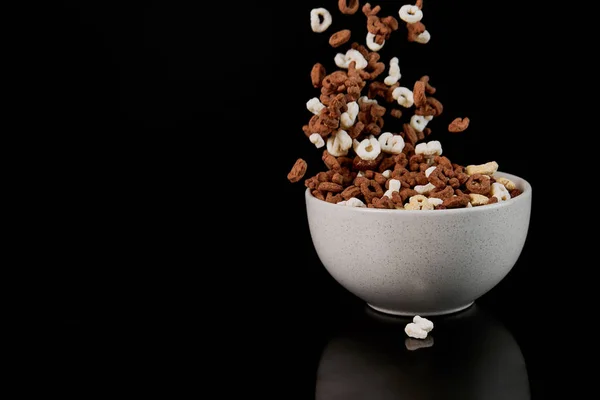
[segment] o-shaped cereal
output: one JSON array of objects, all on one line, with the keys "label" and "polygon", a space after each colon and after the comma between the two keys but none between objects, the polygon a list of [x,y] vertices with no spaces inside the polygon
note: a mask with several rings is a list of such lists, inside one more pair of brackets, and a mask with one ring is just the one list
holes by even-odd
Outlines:
[{"label": "o-shaped cereal", "polygon": [[411,108],[414,102],[413,92],[409,89],[405,87],[396,87],[392,93],[392,97],[397,100],[398,104],[406,108]]},{"label": "o-shaped cereal", "polygon": [[410,126],[417,131],[422,132],[426,127],[429,121],[426,117],[419,115],[414,114],[416,115],[411,116],[410,122]]},{"label": "o-shaped cereal", "polygon": [[399,135],[395,135],[390,132],[385,132],[380,135],[378,139],[382,151],[386,153],[393,154],[399,154],[403,151],[405,144],[404,139]]},{"label": "o-shaped cereal", "polygon": [[423,12],[415,5],[403,5],[399,10],[399,17],[404,21],[411,24],[418,22],[423,18]]},{"label": "o-shaped cereal", "polygon": [[327,9],[323,8],[316,8],[311,10],[310,15],[311,28],[315,32],[319,33],[323,32],[331,25],[332,21],[332,17],[330,13]]},{"label": "o-shaped cereal", "polygon": [[381,152],[381,147],[378,140],[372,135],[370,137],[363,140],[355,147],[355,152],[361,159],[366,160],[374,160],[378,157]]},{"label": "o-shaped cereal", "polygon": [[433,210],[434,208],[433,204],[431,204],[426,196],[419,194],[410,197],[408,203],[404,207],[405,210]]},{"label": "o-shaped cereal", "polygon": [[375,35],[369,32],[368,34],[367,32],[366,42],[369,49],[376,52],[382,49],[385,43],[385,39],[381,44],[375,42]]},{"label": "o-shaped cereal", "polygon": [[465,187],[472,193],[476,194],[485,195],[489,193],[491,189],[491,183],[490,185],[491,180],[488,175],[478,174],[472,174],[469,178],[465,184]]}]

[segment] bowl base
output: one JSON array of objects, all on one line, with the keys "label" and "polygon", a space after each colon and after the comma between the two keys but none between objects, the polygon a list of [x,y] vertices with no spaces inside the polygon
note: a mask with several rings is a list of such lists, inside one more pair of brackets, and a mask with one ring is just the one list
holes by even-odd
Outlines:
[{"label": "bowl base", "polygon": [[474,301],[460,307],[432,312],[423,312],[421,313],[407,312],[400,310],[396,310],[386,309],[374,306],[368,303],[367,305],[378,312],[390,315],[403,316],[413,316],[417,315],[422,316],[436,316],[450,314],[465,310],[474,304]]}]

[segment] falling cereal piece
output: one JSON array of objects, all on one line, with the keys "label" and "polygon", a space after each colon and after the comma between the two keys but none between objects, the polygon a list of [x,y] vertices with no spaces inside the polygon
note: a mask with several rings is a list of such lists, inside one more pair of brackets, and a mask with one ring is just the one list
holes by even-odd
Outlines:
[{"label": "falling cereal piece", "polygon": [[470,120],[468,120],[470,119],[466,117],[464,118],[457,118],[452,121],[449,125],[448,128],[449,132],[457,133],[466,130],[469,125]]}]

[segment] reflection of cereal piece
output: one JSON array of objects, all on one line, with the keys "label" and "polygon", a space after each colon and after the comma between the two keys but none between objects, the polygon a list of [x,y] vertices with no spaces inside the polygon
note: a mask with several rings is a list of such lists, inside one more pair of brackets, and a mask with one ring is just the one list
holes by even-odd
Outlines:
[{"label": "reflection of cereal piece", "polygon": [[314,32],[321,33],[325,31],[331,25],[332,21],[332,17],[330,12],[326,9],[321,7],[322,8],[316,8],[311,10],[310,14],[310,18],[311,28]]},{"label": "reflection of cereal piece", "polygon": [[410,351],[414,351],[419,349],[424,348],[432,347],[434,343],[433,337],[431,336],[427,336],[426,338],[422,339],[415,339],[411,337],[407,338],[405,341],[405,347]]},{"label": "reflection of cereal piece", "polygon": [[290,172],[288,173],[287,178],[290,182],[294,183],[299,181],[305,174],[307,170],[307,165],[306,161],[301,158],[299,158],[295,163],[292,168]]},{"label": "reflection of cereal piece", "polygon": [[456,118],[449,124],[448,128],[449,132],[458,133],[456,132],[461,132],[467,129],[468,125],[469,126],[470,119],[466,117],[464,118]]},{"label": "reflection of cereal piece", "polygon": [[326,71],[324,66],[320,63],[317,63],[313,65],[311,72],[311,80],[313,87],[318,88],[322,87],[322,82],[326,75]]},{"label": "reflection of cereal piece", "polygon": [[358,11],[359,7],[359,0],[338,0],[338,7],[341,13],[346,15],[350,15],[354,14]]},{"label": "reflection of cereal piece", "polygon": [[351,36],[351,31],[348,29],[343,29],[331,35],[329,39],[329,43],[332,47],[336,48],[346,43],[350,40]]}]

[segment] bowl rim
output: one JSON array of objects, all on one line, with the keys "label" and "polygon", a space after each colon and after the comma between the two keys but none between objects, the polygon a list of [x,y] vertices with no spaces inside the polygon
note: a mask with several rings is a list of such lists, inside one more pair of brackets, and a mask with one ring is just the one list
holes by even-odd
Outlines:
[{"label": "bowl rim", "polygon": [[[491,211],[530,201],[532,194],[532,186],[527,180],[519,176],[501,171],[496,171],[495,175],[501,177],[505,177],[513,181],[522,192],[519,196],[512,198],[508,200],[482,206],[468,207],[450,209],[434,210],[407,210],[385,209],[362,207],[343,207],[350,212],[377,213],[383,213],[403,214],[403,211],[410,212],[410,215],[416,215],[420,214],[426,216],[444,215],[466,213],[474,213]],[[316,198],[312,194],[310,189],[306,187],[305,194],[306,203],[311,202],[326,207],[340,207],[336,204],[327,202]]]}]

